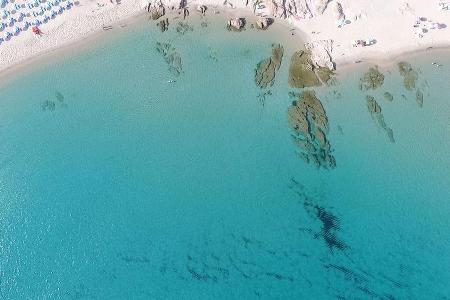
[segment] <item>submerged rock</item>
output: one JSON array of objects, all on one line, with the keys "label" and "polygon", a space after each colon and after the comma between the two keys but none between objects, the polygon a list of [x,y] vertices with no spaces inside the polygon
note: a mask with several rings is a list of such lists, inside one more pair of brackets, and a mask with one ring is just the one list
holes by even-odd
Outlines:
[{"label": "submerged rock", "polygon": [[423,92],[419,89],[417,89],[416,94],[416,101],[419,106],[419,107],[423,107],[423,103],[424,97]]},{"label": "submerged rock", "polygon": [[257,97],[258,98],[260,103],[264,106],[266,101],[266,99],[267,97],[272,95],[272,94],[271,90],[266,90],[266,91],[259,93]]},{"label": "submerged rock", "polygon": [[245,30],[246,21],[245,18],[236,18],[228,20],[227,29],[231,31],[241,31]]},{"label": "submerged rock", "polygon": [[366,90],[373,89],[373,90],[383,85],[384,81],[384,75],[379,71],[377,66],[373,67],[370,67],[369,69],[363,76],[360,80],[360,89],[365,91]]},{"label": "submerged rock", "polygon": [[160,21],[157,25],[160,29],[162,33],[163,32],[164,32],[168,30],[169,24],[169,19],[167,18],[165,19]]},{"label": "submerged rock", "polygon": [[400,75],[402,76],[404,81],[404,85],[407,90],[412,90],[416,87],[416,83],[418,79],[418,72],[412,68],[411,64],[410,64],[406,62],[399,62],[398,65]]},{"label": "submerged rock", "polygon": [[293,138],[298,147],[298,152],[299,156],[309,163],[313,163],[318,167],[329,169],[335,168],[336,164],[329,142],[326,136],[329,130],[328,119],[325,111],[320,101],[316,96],[314,91],[304,91],[298,96],[298,100],[294,101],[288,111],[288,122],[293,131]]},{"label": "submerged rock", "polygon": [[169,70],[173,75],[177,77],[180,76],[183,71],[181,57],[180,55],[170,43],[163,43],[157,42],[156,45],[156,49],[163,57],[165,61],[168,65],[169,66]]},{"label": "submerged rock", "polygon": [[393,100],[393,95],[391,93],[387,92],[386,91],[383,95],[386,100],[390,102],[394,101]]},{"label": "submerged rock", "polygon": [[261,88],[265,88],[273,85],[276,73],[279,69],[281,64],[284,52],[284,48],[279,44],[273,44],[272,47],[272,56],[258,63],[255,72],[255,81],[257,85]]},{"label": "submerged rock", "polygon": [[47,100],[42,103],[41,107],[43,111],[54,111],[56,108],[56,103],[53,101]]},{"label": "submerged rock", "polygon": [[187,32],[191,32],[193,31],[193,27],[187,23],[183,22],[179,22],[176,28],[176,30],[179,34],[183,35],[187,33]]},{"label": "submerged rock", "polygon": [[387,135],[390,141],[390,142],[394,143],[395,141],[392,129],[388,127],[384,120],[384,116],[383,116],[381,108],[374,98],[374,97],[370,96],[366,96],[367,106],[372,118],[378,127],[384,131]]},{"label": "submerged rock", "polygon": [[62,102],[60,103],[64,102],[64,97],[60,92],[56,92],[55,95],[56,98],[58,102]]}]

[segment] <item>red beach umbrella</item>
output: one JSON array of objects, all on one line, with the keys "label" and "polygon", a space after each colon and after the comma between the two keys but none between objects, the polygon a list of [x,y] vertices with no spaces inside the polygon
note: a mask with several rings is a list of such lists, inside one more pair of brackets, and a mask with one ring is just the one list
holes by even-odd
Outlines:
[{"label": "red beach umbrella", "polygon": [[32,29],[33,33],[37,34],[37,35],[41,34],[41,33],[40,29],[36,26],[33,26]]}]

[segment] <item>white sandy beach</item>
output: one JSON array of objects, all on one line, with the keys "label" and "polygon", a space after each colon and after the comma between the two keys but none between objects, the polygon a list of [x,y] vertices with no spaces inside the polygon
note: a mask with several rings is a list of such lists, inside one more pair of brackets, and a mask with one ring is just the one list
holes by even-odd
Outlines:
[{"label": "white sandy beach", "polygon": [[[292,37],[301,36],[307,40],[299,43],[333,39],[333,48],[332,55],[337,67],[357,61],[375,60],[379,63],[389,63],[390,59],[406,52],[422,51],[430,47],[443,47],[450,46],[450,27],[450,11],[440,10],[440,0],[376,0],[331,0],[323,13],[305,17],[301,13],[275,18],[275,22],[286,22],[300,34]],[[112,31],[134,16],[145,13],[146,0],[122,0],[120,4],[112,3],[108,0],[80,0],[78,4],[39,27],[44,33],[40,36],[35,35],[30,28],[0,45],[0,72],[28,59],[84,39],[90,35],[103,31],[105,26],[113,25]],[[247,5],[245,0],[228,0],[226,5],[237,17],[243,9],[246,15],[254,10],[252,2]],[[210,6],[206,14],[213,14],[213,7],[222,8],[225,2],[218,0],[189,1],[187,5],[192,15],[199,4]],[[262,1],[255,13],[270,16],[275,14],[272,2]],[[341,3],[345,17],[345,25],[338,28],[336,3]],[[374,45],[362,47],[352,47],[352,40],[374,40]],[[179,1],[164,1],[166,7],[179,5]],[[417,28],[412,27],[420,17],[424,18]],[[297,0],[306,3],[315,0]],[[427,32],[417,32],[425,28]]]}]

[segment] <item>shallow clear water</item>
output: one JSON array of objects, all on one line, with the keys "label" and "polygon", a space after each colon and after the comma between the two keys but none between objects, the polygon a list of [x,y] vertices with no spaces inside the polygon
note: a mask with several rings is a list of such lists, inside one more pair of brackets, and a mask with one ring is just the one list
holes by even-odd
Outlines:
[{"label": "shallow clear water", "polygon": [[[357,88],[361,71],[340,78],[336,86],[318,89],[317,94],[322,101],[330,122],[329,138],[337,164],[334,170],[318,169],[297,157],[287,119],[287,110],[291,103],[287,81],[288,62],[297,45],[278,31],[233,33],[225,32],[220,18],[205,29],[196,23],[193,31],[181,36],[173,29],[161,35],[153,25],[142,24],[75,57],[46,64],[1,88],[0,99],[0,292],[3,299],[394,299],[449,299],[450,263],[450,101],[450,58],[441,69],[432,68],[426,57],[412,64],[422,70],[419,81],[426,93],[423,108],[417,106],[414,93],[405,91],[395,67],[386,77],[384,86],[376,92],[364,93]],[[254,80],[254,68],[260,60],[269,56],[272,42],[283,42],[285,55],[270,96],[261,104]],[[173,84],[166,81],[174,78],[162,57],[155,49],[155,42],[171,40],[183,61],[183,72]],[[394,133],[395,143],[390,142],[383,131],[377,128],[367,109],[365,94],[374,95],[382,109],[385,121]],[[384,91],[392,91],[395,101],[389,102],[381,97]]]}]

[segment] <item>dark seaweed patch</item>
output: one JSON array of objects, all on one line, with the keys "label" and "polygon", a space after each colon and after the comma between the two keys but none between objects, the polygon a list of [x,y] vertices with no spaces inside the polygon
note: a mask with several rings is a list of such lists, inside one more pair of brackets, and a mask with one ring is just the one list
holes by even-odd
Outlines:
[{"label": "dark seaweed patch", "polygon": [[150,259],[148,257],[144,256],[136,256],[128,255],[124,253],[118,253],[117,256],[123,261],[127,263],[150,263]]},{"label": "dark seaweed patch", "polygon": [[314,229],[305,228],[301,228],[302,231],[312,233],[314,237],[320,238],[325,242],[327,246],[331,251],[335,249],[342,251],[348,248],[347,244],[343,241],[338,238],[337,233],[340,229],[340,222],[338,217],[333,214],[328,210],[322,206],[318,205],[313,198],[309,196],[304,192],[304,188],[299,182],[294,179],[291,179],[292,186],[291,187],[296,193],[300,197],[300,201],[308,214],[312,218],[321,222],[321,228],[318,233],[314,233]]}]

